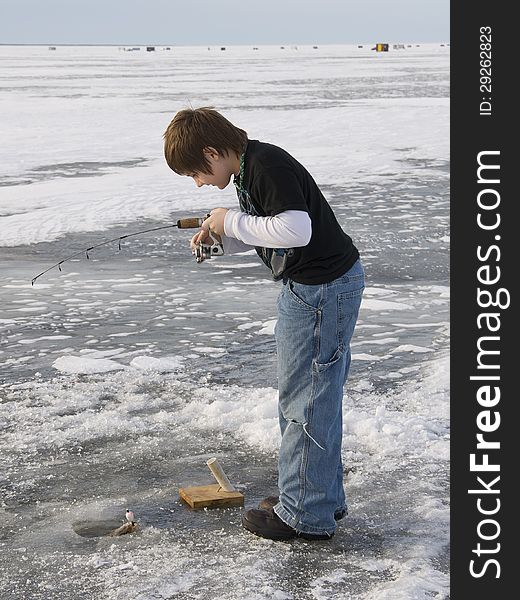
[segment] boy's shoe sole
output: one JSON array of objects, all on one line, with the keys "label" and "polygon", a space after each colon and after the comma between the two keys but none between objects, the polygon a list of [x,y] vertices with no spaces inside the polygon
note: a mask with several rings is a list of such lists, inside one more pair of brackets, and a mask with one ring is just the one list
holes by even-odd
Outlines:
[{"label": "boy's shoe sole", "polygon": [[261,537],[278,541],[282,541],[300,538],[310,541],[319,540],[329,540],[334,534],[314,534],[297,531],[285,523],[278,517],[274,511],[261,509],[250,509],[243,514],[242,519],[242,526],[252,533]]},{"label": "boy's shoe sole", "polygon": [[[279,496],[269,496],[261,501],[258,506],[259,509],[268,510],[272,510],[275,505],[279,502]],[[347,510],[343,511],[338,511],[334,513],[334,518],[337,522],[342,519],[347,515]]]}]

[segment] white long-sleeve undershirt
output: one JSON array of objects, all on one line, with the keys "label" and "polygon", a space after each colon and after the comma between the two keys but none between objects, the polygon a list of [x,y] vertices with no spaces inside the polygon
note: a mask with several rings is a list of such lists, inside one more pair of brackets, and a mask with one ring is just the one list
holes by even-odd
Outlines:
[{"label": "white long-sleeve undershirt", "polygon": [[[235,209],[229,209],[225,215],[224,226],[223,246],[226,253],[232,253],[243,252],[257,246],[269,248],[290,248],[306,246],[310,241],[312,233],[312,222],[307,212],[296,210],[288,210],[271,217],[252,216]],[[243,243],[235,244],[235,240]]]},{"label": "white long-sleeve undershirt", "polygon": [[254,250],[254,246],[245,243],[237,239],[223,235],[221,237],[224,253],[225,255],[241,253],[249,251]]}]

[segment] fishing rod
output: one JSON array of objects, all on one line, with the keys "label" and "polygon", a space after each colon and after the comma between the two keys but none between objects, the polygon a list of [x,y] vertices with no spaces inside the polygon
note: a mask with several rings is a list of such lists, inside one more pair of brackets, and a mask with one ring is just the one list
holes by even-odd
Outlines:
[{"label": "fishing rod", "polygon": [[[31,285],[34,286],[34,282],[40,277],[56,267],[62,272],[61,265],[65,262],[83,254],[90,260],[89,252],[102,246],[110,244],[117,241],[119,252],[121,249],[121,241],[127,238],[147,233],[176,227],[180,229],[198,228],[211,215],[207,214],[204,218],[188,218],[180,219],[174,224],[167,225],[148,229],[133,233],[123,235],[91,246],[87,248],[74,253],[64,258],[37,275],[31,281]],[[212,242],[210,245],[200,242],[196,248],[194,253],[198,264],[209,257],[223,254],[222,244],[209,232]]]}]

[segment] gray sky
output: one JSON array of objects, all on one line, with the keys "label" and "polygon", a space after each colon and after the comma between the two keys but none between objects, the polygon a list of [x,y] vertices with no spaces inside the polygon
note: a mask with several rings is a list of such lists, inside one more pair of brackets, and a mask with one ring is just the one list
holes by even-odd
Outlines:
[{"label": "gray sky", "polygon": [[144,44],[177,45],[254,44],[373,43],[377,41],[400,42],[449,42],[449,0],[259,0],[255,2],[244,0],[0,0],[0,43]]}]

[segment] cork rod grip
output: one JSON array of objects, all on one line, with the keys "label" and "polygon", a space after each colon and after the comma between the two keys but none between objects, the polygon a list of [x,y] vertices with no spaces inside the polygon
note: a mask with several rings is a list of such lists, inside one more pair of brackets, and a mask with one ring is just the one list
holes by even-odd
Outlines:
[{"label": "cork rod grip", "polygon": [[177,227],[181,229],[190,228],[196,228],[200,227],[205,219],[203,218],[186,218],[182,219],[177,220]]},{"label": "cork rod grip", "polygon": [[219,463],[216,458],[212,458],[207,461],[208,466],[212,472],[215,478],[220,485],[223,490],[230,492],[236,491],[232,484],[230,482],[224,471]]}]

